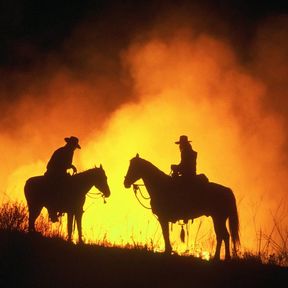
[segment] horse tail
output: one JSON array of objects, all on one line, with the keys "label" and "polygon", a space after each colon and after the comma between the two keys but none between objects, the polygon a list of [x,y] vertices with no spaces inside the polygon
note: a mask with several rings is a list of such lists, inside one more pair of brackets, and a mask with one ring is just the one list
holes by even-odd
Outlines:
[{"label": "horse tail", "polygon": [[232,240],[233,245],[233,249],[235,256],[237,253],[237,248],[240,244],[239,231],[239,220],[237,208],[236,201],[235,197],[231,189],[232,197],[232,199],[230,208],[229,217],[228,216],[229,222],[229,228]]}]

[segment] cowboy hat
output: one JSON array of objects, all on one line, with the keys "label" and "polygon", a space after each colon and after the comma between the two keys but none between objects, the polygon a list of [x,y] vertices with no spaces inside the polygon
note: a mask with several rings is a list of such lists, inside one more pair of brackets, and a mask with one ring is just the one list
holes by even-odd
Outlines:
[{"label": "cowboy hat", "polygon": [[73,145],[78,148],[81,149],[80,145],[78,143],[79,141],[77,137],[71,136],[72,137],[67,137],[63,139],[65,140],[67,144],[69,144]]},{"label": "cowboy hat", "polygon": [[177,140],[175,143],[175,144],[188,143],[192,142],[190,141],[189,141],[187,136],[185,135],[181,135],[178,142]]}]

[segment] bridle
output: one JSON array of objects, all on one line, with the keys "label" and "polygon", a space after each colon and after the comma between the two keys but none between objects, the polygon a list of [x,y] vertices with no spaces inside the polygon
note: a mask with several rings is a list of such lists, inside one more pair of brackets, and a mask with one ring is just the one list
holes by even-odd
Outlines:
[{"label": "bridle", "polygon": [[104,194],[105,193],[99,192],[89,192],[85,195],[88,197],[95,200],[98,199],[100,199],[102,197],[105,205],[107,203],[106,198]]},{"label": "bridle", "polygon": [[137,194],[138,190],[140,195],[144,200],[149,200],[152,198],[149,196],[144,196],[140,188],[142,186],[146,186],[143,184],[133,184],[132,187],[133,185],[133,190],[136,198],[141,205],[143,207],[150,210],[151,209],[153,208],[147,206],[144,204],[142,202],[139,198]]},{"label": "bridle", "polygon": [[90,191],[85,195],[88,197],[95,200],[102,198],[103,198],[103,201],[105,205],[107,203],[105,194],[103,192],[99,191],[95,192],[90,192]]}]

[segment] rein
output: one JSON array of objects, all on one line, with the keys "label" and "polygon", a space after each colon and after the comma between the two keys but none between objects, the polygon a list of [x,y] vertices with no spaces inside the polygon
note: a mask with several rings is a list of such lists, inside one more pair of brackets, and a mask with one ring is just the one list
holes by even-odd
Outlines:
[{"label": "rein", "polygon": [[136,198],[141,205],[143,207],[147,209],[152,209],[151,207],[147,207],[147,206],[143,204],[137,195],[138,190],[141,196],[144,200],[148,200],[152,198],[148,197],[150,196],[146,197],[144,196],[140,188],[140,186],[146,186],[143,184],[133,184],[133,190]]},{"label": "rein", "polygon": [[104,198],[106,198],[104,194],[101,192],[89,192],[85,195],[88,197],[95,200],[98,199],[103,198],[104,203],[106,204],[106,199]]}]

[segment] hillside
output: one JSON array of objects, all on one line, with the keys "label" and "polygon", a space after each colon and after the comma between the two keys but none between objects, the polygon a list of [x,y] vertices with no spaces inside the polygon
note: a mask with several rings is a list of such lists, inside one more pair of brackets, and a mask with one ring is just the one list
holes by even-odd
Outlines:
[{"label": "hillside", "polygon": [[254,260],[235,260],[227,262],[223,261],[217,262],[200,260],[192,257],[186,257],[174,255],[170,256],[136,249],[107,248],[94,245],[86,245],[80,246],[68,243],[61,239],[53,238],[45,238],[39,235],[33,235],[17,232],[2,232],[0,234],[0,287],[112,287],[246,287],[280,287],[281,282],[288,283],[288,269],[274,265],[264,265]]}]

